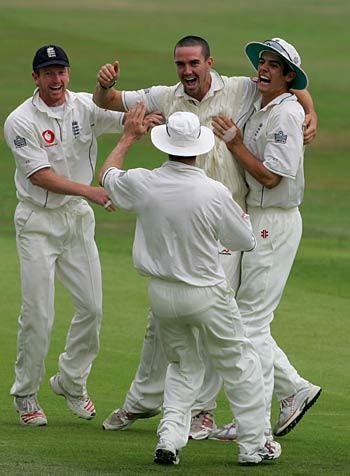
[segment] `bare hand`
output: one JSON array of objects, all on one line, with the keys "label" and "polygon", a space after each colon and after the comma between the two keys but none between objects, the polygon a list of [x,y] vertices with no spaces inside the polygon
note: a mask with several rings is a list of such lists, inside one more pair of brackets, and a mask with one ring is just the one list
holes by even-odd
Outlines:
[{"label": "bare hand", "polygon": [[236,125],[230,118],[222,116],[214,116],[212,121],[213,129],[214,134],[221,139],[228,145],[237,145],[243,143],[243,138],[240,129]]},{"label": "bare hand", "polygon": [[146,115],[144,119],[144,124],[147,125],[148,129],[151,128],[155,127],[155,126],[164,124],[165,122],[165,118],[161,112],[159,112],[155,111],[157,112],[153,112]]},{"label": "bare hand", "polygon": [[101,67],[97,75],[97,79],[99,83],[102,87],[107,89],[111,87],[118,79],[120,75],[120,72],[119,61],[116,61],[112,64],[106,64]]},{"label": "bare hand", "polygon": [[111,201],[106,193],[105,189],[102,187],[98,187],[90,186],[86,195],[86,198],[90,201],[97,204],[102,206],[109,212],[115,211],[115,207]]},{"label": "bare hand", "polygon": [[315,138],[317,131],[317,124],[318,120],[316,112],[314,112],[305,115],[304,128],[304,144],[309,144]]},{"label": "bare hand", "polygon": [[149,126],[145,120],[146,108],[143,102],[138,102],[135,106],[130,109],[126,114],[125,112],[124,131],[123,136],[138,140],[148,132]]}]

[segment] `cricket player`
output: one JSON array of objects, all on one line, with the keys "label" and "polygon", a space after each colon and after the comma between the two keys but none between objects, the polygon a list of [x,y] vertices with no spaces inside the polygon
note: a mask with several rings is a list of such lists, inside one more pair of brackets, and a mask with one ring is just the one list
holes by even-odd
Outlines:
[{"label": "cricket player", "polygon": [[[270,325],[283,293],[302,235],[302,223],[299,207],[302,201],[304,190],[303,157],[304,153],[303,138],[304,111],[291,89],[303,89],[307,87],[308,81],[306,73],[302,70],[300,56],[294,46],[279,37],[263,42],[252,42],[247,44],[245,51],[258,74],[258,89],[261,95],[254,105],[254,112],[246,123],[243,136],[240,130],[231,118],[221,116],[213,119],[214,133],[221,139],[243,167],[249,190],[247,197],[247,209],[251,219],[254,233],[258,241],[257,247],[251,254],[243,253],[241,269],[241,283],[237,293],[237,301],[247,333],[259,355],[263,369],[265,389],[266,411],[265,433],[272,433],[270,424],[271,402],[274,386],[274,357],[278,346],[271,335]],[[301,412],[306,411],[317,399],[321,392],[321,388],[304,380],[304,385],[298,390],[292,410],[297,410],[297,402],[303,405]],[[287,401],[285,407],[281,407],[282,416],[276,425],[275,434],[281,435],[288,425],[284,429],[280,422],[291,416],[289,406],[292,402]],[[297,391],[298,377],[294,371],[288,376],[295,381]],[[296,420],[301,414],[296,413]]]},{"label": "cricket player", "polygon": [[154,461],[159,464],[179,464],[179,452],[187,443],[191,417],[191,409],[202,384],[205,369],[197,345],[197,333],[201,334],[201,339],[217,370],[223,378],[227,394],[239,428],[237,439],[239,450],[238,462],[242,464],[256,464],[279,457],[281,450],[279,443],[267,441],[264,435],[264,399],[261,367],[250,342],[246,339],[237,306],[219,259],[219,241],[230,249],[249,251],[255,247],[255,238],[251,231],[249,218],[232,198],[230,191],[220,183],[207,177],[203,171],[195,166],[196,156],[209,151],[215,144],[213,131],[201,125],[197,116],[188,112],[176,112],[170,115],[166,124],[153,128],[151,135],[152,143],[160,150],[168,154],[169,159],[160,168],[153,170],[139,168],[122,170],[125,155],[135,141],[148,130],[143,124],[145,106],[139,103],[127,114],[123,136],[100,170],[100,181],[116,206],[137,214],[133,255],[134,265],[142,275],[150,277],[149,290],[149,301],[169,363],[164,386],[164,414],[158,429],[159,441],[155,449]]},{"label": "cricket player", "polygon": [[[219,115],[231,117],[239,127],[243,126],[254,110],[254,105],[260,95],[256,82],[247,77],[228,77],[219,75],[213,68],[213,61],[208,43],[200,37],[188,36],[180,40],[176,45],[174,51],[174,61],[180,82],[173,86],[156,86],[138,91],[119,91],[113,88],[119,73],[118,63],[103,65],[98,74],[98,81],[94,94],[94,100],[101,107],[123,111],[127,110],[141,100],[145,103],[148,111],[160,111],[166,117],[177,111],[186,111],[194,113],[199,117],[202,125],[212,128],[212,117]],[[108,430],[116,430],[125,428],[139,418],[147,418],[159,412],[163,397],[163,387],[166,369],[164,353],[158,340],[156,327],[150,314],[139,368],[122,407],[115,410],[103,423],[103,427]],[[198,157],[196,164],[205,171],[208,176],[220,181],[230,190],[234,199],[244,208],[247,189],[242,166],[235,159],[222,141],[217,138],[212,150]],[[221,385],[221,381],[209,362],[202,391],[193,409],[194,420],[190,435],[194,438],[207,438],[215,425],[212,413],[216,406],[216,396]],[[276,369],[276,388],[282,388],[278,398],[294,395],[296,388],[304,386],[305,380],[298,376],[297,381],[288,379],[292,372],[297,375],[281,349],[276,349],[274,365]],[[222,264],[233,289],[237,290],[240,277],[240,253],[221,247],[220,254]],[[314,135],[317,121],[313,108],[312,100],[307,90],[295,90],[307,114],[307,125],[304,138],[308,142]]]},{"label": "cricket player", "polygon": [[54,317],[54,281],[56,275],[73,297],[75,312],[68,334],[65,348],[59,358],[59,373],[50,378],[51,389],[57,394],[64,396],[70,410],[81,418],[89,420],[96,415],[95,407],[87,392],[87,381],[93,361],[99,351],[99,334],[102,316],[102,294],[100,260],[94,238],[95,228],[94,214],[89,202],[102,206],[107,210],[114,209],[103,187],[90,186],[94,175],[97,153],[97,137],[104,133],[116,133],[122,130],[123,113],[100,110],[93,102],[91,94],[70,92],[68,88],[70,76],[70,64],[67,54],[60,46],[50,44],[42,47],[34,54],[32,75],[36,88],[33,95],[11,113],[6,120],[4,128],[5,138],[16,162],[15,182],[18,200],[15,215],[16,239],[21,272],[22,304],[18,322],[18,340],[15,381],[11,389],[21,425],[34,427],[48,424],[46,415],[39,403],[37,395],[45,372],[45,358],[48,352]]}]

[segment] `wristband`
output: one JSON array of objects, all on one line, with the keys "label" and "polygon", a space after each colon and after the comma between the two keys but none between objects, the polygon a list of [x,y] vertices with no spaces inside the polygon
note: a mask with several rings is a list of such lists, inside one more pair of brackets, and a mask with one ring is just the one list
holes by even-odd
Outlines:
[{"label": "wristband", "polygon": [[100,87],[105,90],[112,88],[116,83],[116,81],[113,81],[113,83],[107,87],[104,86],[99,82]]}]

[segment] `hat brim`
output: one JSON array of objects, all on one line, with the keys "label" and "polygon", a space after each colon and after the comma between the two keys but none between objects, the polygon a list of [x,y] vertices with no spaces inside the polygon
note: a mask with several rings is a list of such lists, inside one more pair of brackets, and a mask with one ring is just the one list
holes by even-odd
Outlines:
[{"label": "hat brim", "polygon": [[296,76],[290,84],[291,89],[305,89],[308,85],[308,78],[306,74],[300,67],[296,66],[293,62],[288,60],[285,56],[280,53],[282,52],[264,43],[256,42],[249,42],[245,47],[245,53],[255,69],[258,70],[260,56],[263,51],[271,51],[278,54],[290,67],[296,74]]},{"label": "hat brim", "polygon": [[151,140],[154,146],[161,151],[170,155],[186,157],[190,157],[208,153],[214,146],[215,142],[215,138],[212,130],[204,126],[201,126],[201,132],[198,139],[192,144],[185,144],[177,146],[170,142],[170,138],[167,131],[167,126],[165,124],[154,127],[151,131]]},{"label": "hat brim", "polygon": [[55,65],[59,65],[67,67],[70,67],[69,63],[63,60],[51,60],[40,64],[35,68],[36,70],[40,69],[44,67]]}]

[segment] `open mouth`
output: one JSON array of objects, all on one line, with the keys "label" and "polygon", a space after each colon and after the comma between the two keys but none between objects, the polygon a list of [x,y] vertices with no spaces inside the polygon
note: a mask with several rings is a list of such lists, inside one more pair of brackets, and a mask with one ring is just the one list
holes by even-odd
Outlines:
[{"label": "open mouth", "polygon": [[262,83],[263,83],[267,84],[271,82],[271,80],[266,76],[260,75],[259,78],[259,82]]},{"label": "open mouth", "polygon": [[197,83],[197,77],[196,77],[190,76],[192,77],[183,78],[184,84],[185,84],[190,87],[192,87],[196,85]]}]

